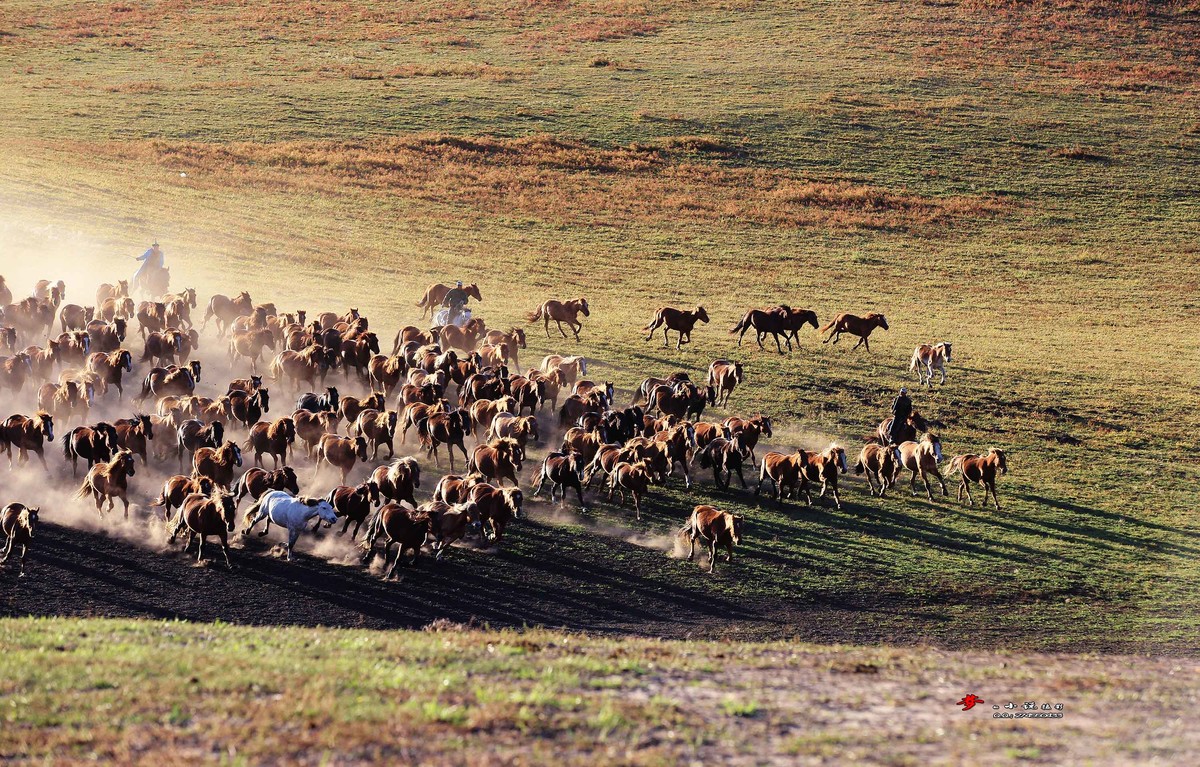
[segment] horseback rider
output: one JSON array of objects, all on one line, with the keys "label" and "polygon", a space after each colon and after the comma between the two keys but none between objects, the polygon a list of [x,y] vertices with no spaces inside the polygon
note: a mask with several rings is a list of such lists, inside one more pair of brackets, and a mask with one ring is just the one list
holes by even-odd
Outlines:
[{"label": "horseback rider", "polygon": [[889,434],[892,445],[899,445],[903,437],[913,410],[912,402],[908,395],[907,389],[902,387],[891,405],[892,419]]},{"label": "horseback rider", "polygon": [[468,302],[469,298],[468,293],[464,290],[462,281],[457,281],[456,286],[448,291],[443,299],[442,306],[449,308],[446,324],[451,325],[455,324],[455,320],[462,312]]},{"label": "horseback rider", "polygon": [[143,281],[150,273],[164,268],[164,255],[156,240],[149,249],[140,256],[134,259],[143,262],[133,277],[133,284],[137,285]]}]

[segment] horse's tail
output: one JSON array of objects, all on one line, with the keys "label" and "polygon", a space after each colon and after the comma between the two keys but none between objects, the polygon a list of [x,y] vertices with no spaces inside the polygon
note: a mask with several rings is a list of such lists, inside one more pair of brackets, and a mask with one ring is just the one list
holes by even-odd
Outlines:
[{"label": "horse's tail", "polygon": [[140,402],[145,400],[151,393],[151,374],[148,373],[143,380],[140,394],[135,399]]},{"label": "horse's tail", "polygon": [[533,323],[543,318],[544,305],[540,305],[534,312],[525,314],[528,323]]},{"label": "horse's tail", "polygon": [[946,474],[947,477],[952,475],[957,472],[961,472],[963,460],[965,456],[959,455],[951,458]]},{"label": "horse's tail", "polygon": [[71,442],[72,433],[68,432],[61,437],[62,449],[64,458],[68,459],[72,459],[76,457],[75,452],[72,447]]},{"label": "horse's tail", "polygon": [[168,500],[167,497],[165,487],[164,490],[160,492],[159,496],[153,501],[149,505],[153,507],[162,507],[166,506]]},{"label": "horse's tail", "polygon": [[747,330],[752,326],[751,318],[752,314],[748,311],[740,321],[728,331],[732,334]]},{"label": "horse's tail", "polygon": [[90,472],[89,475],[85,478],[80,487],[76,492],[73,497],[78,499],[87,496],[92,490],[92,486]]},{"label": "horse's tail", "polygon": [[920,362],[920,349],[915,350],[911,358],[909,368],[910,372],[915,371],[917,367]]},{"label": "horse's tail", "polygon": [[656,312],[650,323],[643,327],[641,331],[649,331],[656,328],[662,324],[662,315],[661,311],[656,311]]},{"label": "horse's tail", "polygon": [[818,331],[823,333],[832,329],[837,325],[837,319],[835,318],[828,323]]},{"label": "horse's tail", "polygon": [[854,464],[855,474],[860,475],[864,473],[865,468],[864,464],[861,458]]},{"label": "horse's tail", "polygon": [[394,340],[393,349],[391,354],[394,356],[399,352],[401,345],[401,339],[403,331],[402,329],[398,330]]},{"label": "horse's tail", "polygon": [[369,553],[373,548],[375,539],[378,537],[378,528],[381,523],[383,506],[378,506],[371,510],[365,522],[365,535],[358,543],[359,548]]},{"label": "horse's tail", "polygon": [[248,509],[243,518],[243,531],[249,531],[251,523],[254,518],[261,510],[262,499],[260,496]]},{"label": "horse's tail", "polygon": [[211,301],[210,304],[206,307],[206,311],[203,319],[203,323],[201,327],[201,331],[205,329],[210,319],[212,319],[215,315]]}]

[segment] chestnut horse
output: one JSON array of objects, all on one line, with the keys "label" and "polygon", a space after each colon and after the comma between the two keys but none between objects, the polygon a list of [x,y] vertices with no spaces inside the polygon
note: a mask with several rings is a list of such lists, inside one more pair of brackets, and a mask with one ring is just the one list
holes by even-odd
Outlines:
[{"label": "chestnut horse", "polygon": [[381,503],[381,497],[378,485],[371,480],[354,487],[343,485],[335,487],[325,498],[335,510],[337,516],[345,519],[343,527],[338,533],[339,536],[346,533],[351,522],[356,523],[351,536],[352,540],[356,538],[362,525],[367,518],[373,505],[377,508]]},{"label": "chestnut horse", "polygon": [[193,454],[193,475],[199,477],[209,477],[220,487],[228,489],[232,486],[235,468],[242,466],[243,461],[240,448],[233,441],[225,441],[221,448],[204,447],[198,448]]},{"label": "chestnut horse", "polygon": [[95,352],[90,355],[87,360],[87,369],[97,375],[105,384],[113,386],[118,390],[119,400],[123,398],[123,373],[132,372],[132,355],[128,350],[120,349],[111,353]]},{"label": "chestnut horse", "polygon": [[124,507],[124,518],[128,519],[129,502],[127,497],[128,487],[128,477],[134,476],[135,472],[134,454],[129,450],[121,449],[107,462],[97,464],[90,469],[75,497],[82,498],[90,494],[94,497],[98,514],[103,518],[104,514],[102,507],[104,499],[108,501],[108,509],[111,513],[115,507],[114,499],[120,498]]},{"label": "chestnut horse", "polygon": [[0,511],[0,534],[6,537],[7,541],[0,559],[0,565],[4,564],[8,559],[16,546],[20,546],[21,550],[18,577],[24,577],[25,558],[37,525],[40,507],[28,507],[20,503],[10,503]]},{"label": "chestnut horse", "polygon": [[175,475],[170,477],[165,481],[157,499],[148,504],[153,507],[163,507],[165,519],[170,520],[172,516],[172,510],[181,507],[184,499],[194,493],[210,495],[216,487],[215,483],[208,477],[196,477],[180,475]]},{"label": "chestnut horse", "polygon": [[938,370],[941,376],[940,385],[946,383],[945,363],[951,361],[952,345],[946,342],[941,342],[931,346],[927,344],[920,345],[914,350],[910,363],[910,372],[915,371],[921,384],[932,388],[932,379],[934,371]]},{"label": "chestnut horse", "polygon": [[210,319],[214,319],[217,325],[219,337],[223,337],[228,326],[240,316],[251,314],[254,305],[248,292],[242,291],[233,300],[222,294],[214,295],[210,300],[203,321],[202,329],[206,327]]},{"label": "chestnut horse", "polygon": [[533,312],[526,315],[527,322],[531,324],[539,320],[543,321],[547,338],[550,338],[548,325],[551,320],[555,321],[563,337],[568,338],[562,326],[564,322],[570,327],[576,340],[579,341],[579,332],[582,328],[582,323],[578,321],[578,315],[582,313],[586,317],[590,316],[590,310],[586,299],[581,297],[565,301],[551,299],[544,302]]},{"label": "chestnut horse", "polygon": [[709,316],[703,306],[697,306],[695,310],[689,311],[676,309],[671,307],[664,307],[657,309],[651,322],[641,329],[649,332],[645,340],[650,341],[659,327],[663,327],[664,337],[664,348],[669,347],[669,331],[675,330],[678,335],[676,348],[681,350],[681,345],[691,342],[690,335],[697,321],[709,323]]},{"label": "chestnut horse", "polygon": [[[382,579],[386,580],[392,576],[406,549],[414,552],[408,564],[415,565],[430,528],[430,519],[428,514],[401,503],[391,502],[373,511],[367,523],[366,539],[359,545],[366,551],[361,561],[365,565],[369,564],[374,556],[375,541],[383,536],[384,544],[383,558],[385,569]],[[390,549],[393,544],[399,545],[395,557],[389,569],[387,563]]]},{"label": "chestnut horse", "polygon": [[728,400],[736,386],[744,381],[743,369],[741,362],[733,362],[726,360],[716,360],[709,365],[708,386],[716,392],[716,401],[712,404],[723,407],[727,406]]},{"label": "chestnut horse", "polygon": [[248,469],[236,482],[233,492],[237,504],[248,495],[256,502],[268,490],[278,490],[288,492],[295,496],[300,494],[297,475],[293,467],[285,467],[269,471],[256,467]]},{"label": "chestnut horse", "polygon": [[[863,447],[855,467],[856,474],[866,474],[871,496],[885,497],[886,490],[894,485],[899,469],[894,450],[871,442]],[[876,481],[880,487],[876,489]]]},{"label": "chestnut horse", "polygon": [[912,495],[916,495],[915,483],[919,472],[926,489],[928,500],[933,501],[928,477],[931,473],[940,483],[943,496],[949,496],[945,482],[938,468],[938,464],[942,459],[940,439],[935,435],[926,433],[919,442],[907,441],[894,448],[901,467],[911,471],[910,488]]},{"label": "chestnut horse", "polygon": [[[916,441],[919,433],[927,431],[930,423],[915,409],[907,419],[905,425],[900,431],[900,442],[911,441]],[[877,428],[876,432],[870,439],[881,445],[888,445],[891,441],[891,429],[894,419],[893,417],[888,417],[881,422]]]},{"label": "chestnut horse", "polygon": [[821,332],[831,331],[829,336],[822,343],[827,343],[831,340],[836,344],[840,339],[840,334],[847,333],[859,337],[860,341],[851,349],[856,349],[860,346],[865,346],[866,350],[870,352],[868,337],[875,328],[879,327],[885,330],[890,329],[883,314],[875,313],[869,313],[864,317],[845,313],[837,315],[830,323],[821,328]]},{"label": "chestnut horse", "polygon": [[28,452],[33,451],[38,455],[44,468],[49,471],[44,455],[44,443],[54,439],[53,418],[48,412],[38,410],[32,418],[18,414],[10,416],[0,427],[0,446],[8,456],[10,472],[13,467],[12,448],[17,448],[19,452],[19,463],[24,464],[28,459]]},{"label": "chestnut horse", "polygon": [[957,497],[960,503],[965,492],[970,506],[974,506],[969,485],[973,482],[977,482],[984,487],[985,493],[982,507],[986,507],[987,496],[990,490],[997,511],[1000,510],[996,493],[996,474],[1005,475],[1008,470],[1006,456],[1002,450],[991,447],[984,456],[974,455],[960,455],[952,457],[947,475],[951,475],[957,471],[961,473],[961,481]]},{"label": "chestnut horse", "polygon": [[719,510],[709,505],[698,505],[694,509],[689,521],[682,531],[690,539],[689,562],[693,560],[696,541],[701,540],[708,544],[710,552],[710,562],[709,573],[713,573],[718,547],[725,547],[727,551],[726,562],[732,563],[734,545],[740,545],[743,517]]}]

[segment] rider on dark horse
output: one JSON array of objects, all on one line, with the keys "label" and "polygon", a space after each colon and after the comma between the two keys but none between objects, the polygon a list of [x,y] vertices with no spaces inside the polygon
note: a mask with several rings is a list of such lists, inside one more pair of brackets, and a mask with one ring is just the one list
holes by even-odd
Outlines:
[{"label": "rider on dark horse", "polygon": [[466,292],[463,288],[463,283],[458,281],[455,287],[449,290],[443,299],[442,306],[449,308],[446,325],[455,325],[455,319],[460,316],[467,303],[469,298]]},{"label": "rider on dark horse", "polygon": [[906,388],[901,388],[898,394],[891,404],[891,410],[893,419],[890,427],[889,434],[892,445],[899,445],[902,441],[908,424],[908,420],[912,414],[913,407]]},{"label": "rider on dark horse", "polygon": [[133,284],[136,286],[143,283],[153,273],[164,268],[164,255],[157,242],[154,242],[151,247],[140,256],[134,259],[143,262],[133,277]]}]

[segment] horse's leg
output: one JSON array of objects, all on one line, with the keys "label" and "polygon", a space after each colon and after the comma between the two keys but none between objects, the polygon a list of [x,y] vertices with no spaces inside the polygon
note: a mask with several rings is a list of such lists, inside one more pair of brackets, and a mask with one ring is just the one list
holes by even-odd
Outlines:
[{"label": "horse's leg", "polygon": [[[688,532],[690,545],[689,554],[686,560],[690,562],[693,561],[695,548],[696,538],[697,537],[694,529],[689,529]],[[691,524],[689,522],[689,528],[691,528]]]},{"label": "horse's leg", "polygon": [[127,496],[123,493],[119,496],[122,501],[123,505],[124,520],[128,520],[129,516],[129,502]]},{"label": "horse's leg", "polygon": [[293,548],[300,535],[301,529],[293,529],[289,527],[287,546],[287,560],[291,562],[294,558],[293,553]]},{"label": "horse's leg", "polygon": [[[946,375],[945,370],[944,365],[939,366],[939,369],[941,377],[940,384],[944,385],[946,381]],[[931,370],[930,379],[932,378],[932,372]]]},{"label": "horse's leg", "polygon": [[717,547],[717,537],[715,533],[709,547],[710,551],[710,561],[709,574],[713,573],[714,571]]},{"label": "horse's leg", "polygon": [[932,502],[933,501],[930,484],[928,480],[928,471],[922,467],[920,471],[922,481],[923,481],[927,494],[928,499]]},{"label": "horse's leg", "polygon": [[549,340],[550,336],[548,329],[548,325],[550,318],[548,314],[543,314],[544,324],[544,329],[547,337]]},{"label": "horse's leg", "polygon": [[918,473],[918,469],[915,467],[911,469],[910,488],[911,492],[914,497],[916,496],[915,484],[917,477]]},{"label": "horse's leg", "polygon": [[563,329],[561,320],[556,320],[556,323],[561,334],[564,339],[569,338]]},{"label": "horse's leg", "polygon": [[640,522],[640,494],[635,490],[631,490],[631,494],[633,498],[635,510],[635,520]]},{"label": "horse's leg", "polygon": [[948,491],[943,477],[936,465],[930,470],[940,484],[943,497],[948,497]]},{"label": "horse's leg", "polygon": [[990,486],[991,491],[996,510],[999,511],[1000,509],[996,492],[996,485],[994,480],[986,485],[985,486],[985,503],[986,501],[986,489]]},{"label": "horse's leg", "polygon": [[[257,534],[260,537],[266,536],[268,534],[271,523],[271,518],[268,516],[265,518],[266,522],[264,529]],[[249,530],[245,531],[249,533]]]},{"label": "horse's leg", "polygon": [[657,319],[650,324],[649,333],[645,340],[647,341],[652,340],[654,335],[659,326]]},{"label": "horse's leg", "polygon": [[3,565],[9,557],[14,544],[15,536],[13,537],[9,537],[7,541],[2,555],[0,555],[0,565]]},{"label": "horse's leg", "polygon": [[[961,479],[957,494],[957,501],[960,503],[965,492],[968,499],[969,506],[973,507],[973,498],[971,495],[967,479],[964,475]],[[985,490],[985,494],[984,505],[986,505],[986,487]]]},{"label": "horse's leg", "polygon": [[229,548],[226,537],[222,533],[221,540],[222,551],[228,568],[232,572],[232,565],[229,556]]},{"label": "horse's leg", "polygon": [[204,541],[205,535],[199,533],[198,537],[197,556],[197,563],[202,562],[202,549]]}]

